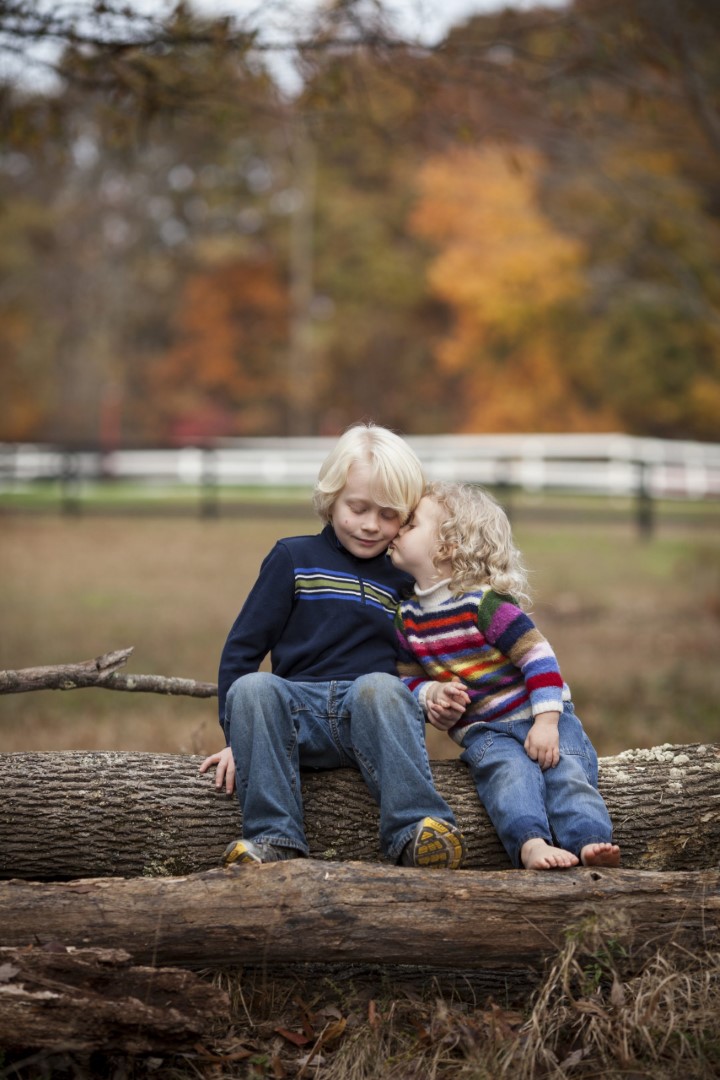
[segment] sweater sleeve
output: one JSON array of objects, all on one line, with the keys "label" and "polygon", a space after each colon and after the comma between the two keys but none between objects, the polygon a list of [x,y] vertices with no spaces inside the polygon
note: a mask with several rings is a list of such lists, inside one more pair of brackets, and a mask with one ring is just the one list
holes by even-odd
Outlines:
[{"label": "sweater sleeve", "polygon": [[478,608],[478,625],[487,642],[493,645],[521,671],[530,699],[533,716],[549,711],[562,712],[564,683],[554,651],[547,640],[536,627],[531,618],[510,599],[488,590],[483,595]]},{"label": "sweater sleeve", "polygon": [[289,553],[282,543],[278,542],[263,562],[257,579],[230,631],[221,654],[218,678],[219,715],[220,723],[224,728],[226,698],[232,683],[242,675],[257,671],[264,658],[274,647],[282,633],[293,607],[295,587],[294,571]]},{"label": "sweater sleeve", "polygon": [[398,674],[407,687],[418,699],[424,710],[425,708],[425,697],[430,680],[421,664],[417,660],[413,654],[404,631],[404,626],[400,608],[398,608],[395,618],[395,626],[398,642],[398,651],[397,668]]}]

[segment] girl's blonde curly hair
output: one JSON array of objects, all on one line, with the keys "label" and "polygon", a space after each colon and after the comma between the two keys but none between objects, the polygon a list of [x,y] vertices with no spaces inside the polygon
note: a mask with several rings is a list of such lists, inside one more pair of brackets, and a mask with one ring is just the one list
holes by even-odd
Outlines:
[{"label": "girl's blonde curly hair", "polygon": [[456,595],[489,585],[496,593],[512,597],[523,610],[528,610],[531,603],[527,572],[520,552],[514,545],[510,523],[505,512],[489,493],[475,485],[437,481],[428,483],[423,494],[434,501],[442,511],[439,532],[439,547],[434,561],[451,560],[450,591]]}]

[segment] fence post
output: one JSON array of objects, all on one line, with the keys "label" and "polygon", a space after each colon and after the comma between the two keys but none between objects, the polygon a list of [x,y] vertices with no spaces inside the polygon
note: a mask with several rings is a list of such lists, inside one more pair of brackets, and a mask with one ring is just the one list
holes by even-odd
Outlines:
[{"label": "fence post", "polygon": [[61,505],[62,513],[68,515],[79,515],[81,509],[79,495],[80,463],[79,454],[75,451],[65,448],[62,452],[62,461],[60,481],[61,487]]},{"label": "fence post", "polygon": [[512,459],[505,457],[498,457],[495,467],[494,487],[496,499],[506,513],[509,521],[513,523],[514,511],[513,497],[515,489],[512,472]]},{"label": "fence post", "polygon": [[215,453],[213,449],[206,446],[201,448],[201,469],[200,484],[201,488],[200,517],[205,518],[219,518],[219,499]]},{"label": "fence post", "polygon": [[647,462],[640,461],[636,463],[637,473],[636,500],[636,521],[640,538],[646,540],[652,537],[655,525],[655,519],[653,499],[649,489],[649,466]]}]

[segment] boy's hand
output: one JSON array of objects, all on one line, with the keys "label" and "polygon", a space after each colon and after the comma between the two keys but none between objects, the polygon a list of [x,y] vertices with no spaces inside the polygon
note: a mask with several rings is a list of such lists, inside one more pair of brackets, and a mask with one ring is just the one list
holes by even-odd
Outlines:
[{"label": "boy's hand", "polygon": [[537,715],[525,741],[524,748],[529,757],[538,763],[543,770],[557,765],[560,759],[558,722],[560,714],[556,712],[548,712]]},{"label": "boy's hand", "polygon": [[427,718],[430,723],[440,730],[448,731],[462,715],[470,702],[470,698],[459,679],[455,678],[449,683],[434,682],[430,684],[425,699]]},{"label": "boy's hand", "polygon": [[204,760],[199,767],[199,772],[204,774],[212,765],[217,765],[214,782],[217,790],[221,789],[224,783],[225,789],[228,795],[232,794],[235,787],[235,764],[230,746],[223,750],[211,755]]}]

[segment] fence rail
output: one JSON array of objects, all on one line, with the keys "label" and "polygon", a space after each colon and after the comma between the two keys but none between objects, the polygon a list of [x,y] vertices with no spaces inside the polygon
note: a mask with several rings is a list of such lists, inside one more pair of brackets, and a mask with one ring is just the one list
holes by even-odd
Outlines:
[{"label": "fence rail", "polygon": [[[460,435],[408,436],[408,442],[416,449],[430,478],[459,480],[533,493],[554,492],[632,497],[636,500],[641,528],[654,499],[720,500],[720,444],[641,438],[619,434],[522,435]],[[306,489],[312,487],[321,464],[336,439],[320,438],[255,438],[218,440],[203,447],[120,449],[111,452],[35,444],[0,444],[0,495],[28,491],[40,481],[57,482],[65,508],[77,503],[92,484],[120,481],[135,484],[155,495],[200,488],[205,512],[217,512],[217,493],[224,488],[263,489]]]}]

